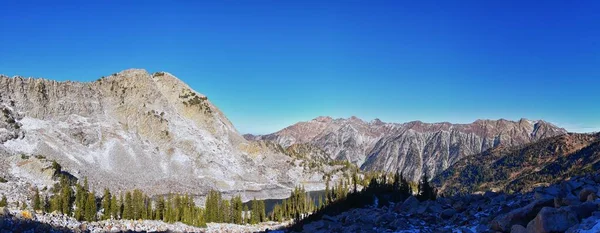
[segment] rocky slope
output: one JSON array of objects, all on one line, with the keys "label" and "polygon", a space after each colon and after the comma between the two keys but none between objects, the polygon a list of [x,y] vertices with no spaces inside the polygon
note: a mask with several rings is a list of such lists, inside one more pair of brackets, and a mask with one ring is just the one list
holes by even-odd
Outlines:
[{"label": "rocky slope", "polygon": [[551,184],[570,177],[599,170],[600,166],[600,134],[575,134],[571,133],[541,140],[535,143],[514,147],[498,147],[480,154],[467,157],[459,161],[435,178],[433,182],[440,186],[440,191],[449,194],[460,192],[468,192],[492,190],[512,192],[528,191],[538,186]]},{"label": "rocky slope", "polygon": [[512,194],[489,192],[478,194],[458,195],[421,202],[412,196],[401,203],[392,204],[388,206],[372,207],[351,210],[334,216],[325,216],[321,219],[302,226],[302,232],[386,232],[409,233],[490,233],[494,232],[517,233],[544,233],[557,232],[580,233],[596,233],[600,231],[600,174],[590,174],[559,182],[548,187],[540,187],[531,192]]},{"label": "rocky slope", "polygon": [[366,122],[355,117],[347,119],[333,119],[329,117],[319,117],[310,121],[297,123],[273,134],[259,136],[245,135],[246,140],[266,140],[276,142],[285,147],[300,143],[312,145],[322,149],[329,154],[331,159],[351,161],[365,170],[370,170],[394,172],[398,170],[412,180],[418,180],[425,171],[431,177],[441,172],[448,167],[465,156],[480,153],[488,149],[499,146],[515,146],[530,143],[545,138],[565,134],[565,130],[543,121],[531,121],[524,119],[518,121],[498,120],[478,120],[469,124],[433,123],[425,123],[417,121],[402,124],[392,123],[385,123],[377,119],[370,122]]},{"label": "rocky slope", "polygon": [[301,183],[311,190],[324,188],[321,171],[313,170],[300,166],[302,162],[269,144],[246,141],[219,109],[210,102],[207,97],[195,91],[174,76],[165,72],[149,73],[144,70],[130,69],[90,82],[60,82],[42,79],[0,76],[0,156],[1,176],[9,180],[9,187],[25,182],[33,183],[39,186],[48,185],[39,174],[48,166],[21,158],[21,153],[33,159],[33,155],[40,155],[50,160],[56,160],[67,171],[79,178],[88,177],[94,189],[130,190],[137,188],[151,194],[178,192],[203,195],[208,189],[216,189],[228,194],[242,192],[244,199],[285,197],[289,194],[289,189]]}]

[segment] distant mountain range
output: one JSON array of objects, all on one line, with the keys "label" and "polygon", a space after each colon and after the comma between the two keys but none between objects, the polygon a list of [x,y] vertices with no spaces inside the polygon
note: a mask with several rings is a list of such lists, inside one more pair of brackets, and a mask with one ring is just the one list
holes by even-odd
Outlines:
[{"label": "distant mountain range", "polygon": [[534,121],[523,119],[517,121],[501,120],[478,120],[470,124],[432,123],[425,123],[418,121],[403,123],[386,123],[377,119],[367,122],[355,117],[344,119],[333,119],[329,117],[319,117],[310,121],[300,122],[274,133],[266,135],[243,135],[247,140],[263,140],[275,142],[284,147],[288,147],[297,144],[309,144],[321,149],[327,153],[331,159],[340,160],[347,160],[368,171],[383,171],[392,172],[399,171],[412,180],[417,180],[426,172],[429,177],[433,177],[464,157],[480,153],[494,147],[503,146],[510,147],[531,143],[546,138],[566,134],[565,130],[542,120]]}]

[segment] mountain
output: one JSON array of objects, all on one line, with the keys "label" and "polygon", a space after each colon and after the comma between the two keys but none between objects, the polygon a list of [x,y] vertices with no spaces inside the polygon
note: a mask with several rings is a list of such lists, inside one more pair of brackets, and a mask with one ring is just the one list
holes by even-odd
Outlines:
[{"label": "mountain", "polygon": [[309,162],[296,159],[275,144],[246,141],[222,112],[203,95],[195,91],[171,74],[164,72],[151,73],[138,69],[130,69],[90,82],[61,82],[44,79],[0,76],[0,166],[2,170],[0,174],[14,185],[26,182],[48,186],[52,184],[43,173],[50,174],[47,170],[54,159],[64,170],[79,178],[88,177],[93,189],[130,190],[137,188],[149,194],[163,194],[171,192],[202,194],[212,188],[227,193],[244,193],[244,200],[256,195],[261,198],[287,197],[290,189],[299,184],[304,184],[308,190],[323,189],[322,172],[299,164]]},{"label": "mountain", "polygon": [[327,152],[331,159],[350,161],[365,170],[394,172],[398,170],[412,180],[418,180],[425,170],[430,178],[434,176],[465,156],[480,153],[491,148],[499,146],[515,146],[530,143],[545,138],[565,134],[565,130],[544,121],[533,121],[522,119],[518,121],[498,120],[478,120],[470,124],[432,123],[425,123],[417,121],[400,124],[396,123],[385,123],[378,119],[368,122],[355,117],[347,119],[333,119],[329,117],[319,117],[307,122],[300,122],[272,134],[256,136],[252,135],[244,135],[247,140],[262,140],[273,141],[285,147],[300,143],[313,145]]},{"label": "mountain", "polygon": [[470,192],[491,190],[513,192],[526,192],[536,187],[555,183],[573,176],[585,174],[600,170],[600,134],[577,134],[571,133],[541,140],[537,142],[516,147],[498,147],[479,154],[466,157],[457,162],[432,180],[440,187],[441,192],[451,194],[462,192]]}]

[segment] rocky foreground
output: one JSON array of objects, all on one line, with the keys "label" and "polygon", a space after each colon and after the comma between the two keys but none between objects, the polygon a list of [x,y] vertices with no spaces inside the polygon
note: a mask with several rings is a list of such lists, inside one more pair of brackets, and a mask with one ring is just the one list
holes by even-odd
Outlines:
[{"label": "rocky foreground", "polygon": [[215,223],[209,223],[206,228],[202,228],[194,227],[180,223],[175,223],[171,224],[160,221],[146,220],[108,220],[96,222],[80,222],[70,217],[65,216],[61,214],[31,213],[27,211],[11,210],[7,208],[0,208],[0,232],[98,232],[203,232],[227,232],[231,233],[254,232],[260,232],[272,229],[280,228],[287,223],[266,222],[256,225],[242,225]]},{"label": "rocky foreground", "polygon": [[547,187],[540,187],[531,192],[524,194],[507,194],[490,192],[444,198],[439,198],[435,201],[419,202],[416,198],[412,197],[403,202],[378,208],[374,207],[356,209],[334,216],[326,216],[322,219],[303,226],[303,232],[417,232],[421,233],[456,232],[463,233],[482,232],[539,233],[559,232],[580,233],[600,233],[600,174],[582,177],[578,177]]}]

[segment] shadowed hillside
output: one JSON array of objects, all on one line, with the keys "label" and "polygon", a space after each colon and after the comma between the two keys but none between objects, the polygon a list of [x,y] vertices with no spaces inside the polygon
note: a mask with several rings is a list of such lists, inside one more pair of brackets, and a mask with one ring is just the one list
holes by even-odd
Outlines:
[{"label": "shadowed hillside", "polygon": [[460,192],[470,192],[491,190],[512,192],[523,191],[528,191],[535,187],[557,182],[566,178],[595,171],[600,168],[600,134],[576,134],[572,133],[542,140],[538,142],[516,147],[503,147],[491,149],[480,154],[467,157],[459,161],[438,176],[434,178],[433,183],[437,185],[442,193],[453,194]]}]

